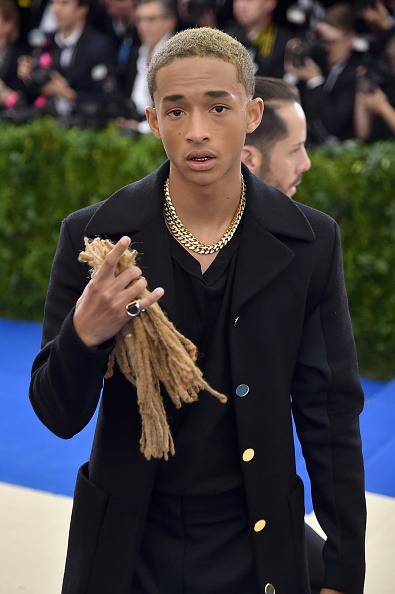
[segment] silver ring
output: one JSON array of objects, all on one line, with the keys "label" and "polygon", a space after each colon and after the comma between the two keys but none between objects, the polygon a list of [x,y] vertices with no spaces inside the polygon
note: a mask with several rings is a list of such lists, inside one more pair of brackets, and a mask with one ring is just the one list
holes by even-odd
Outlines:
[{"label": "silver ring", "polygon": [[136,317],[140,315],[140,313],[146,310],[140,308],[140,301],[139,299],[131,302],[126,305],[126,310],[127,314],[131,317]]}]

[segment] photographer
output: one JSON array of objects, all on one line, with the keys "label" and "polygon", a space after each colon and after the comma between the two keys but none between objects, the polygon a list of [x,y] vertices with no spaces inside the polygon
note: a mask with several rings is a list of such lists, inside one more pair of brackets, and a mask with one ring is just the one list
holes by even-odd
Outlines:
[{"label": "photographer", "polygon": [[226,32],[240,41],[247,49],[254,62],[257,76],[269,76],[282,78],[284,74],[284,53],[287,42],[292,37],[288,29],[278,24],[275,19],[275,13],[277,6],[277,0],[233,0],[233,13],[234,21],[225,28]]},{"label": "photographer", "polygon": [[19,43],[19,29],[20,21],[18,9],[15,5],[14,0],[0,0],[0,113],[3,114],[7,109],[12,108],[17,104],[23,102],[23,86],[17,76],[17,62],[18,58],[23,52],[22,47]]},{"label": "photographer", "polygon": [[351,5],[344,3],[338,3],[328,8],[324,16],[317,24],[316,33],[322,44],[324,52],[324,61],[322,67],[309,56],[304,56],[301,65],[294,63],[293,58],[292,46],[287,49],[285,67],[286,71],[295,75],[299,81],[299,88],[308,124],[308,138],[309,144],[319,144],[335,140],[341,141],[355,136],[353,118],[356,87],[356,72],[363,60],[363,56],[354,51],[353,45],[356,38],[356,15]]},{"label": "photographer", "polygon": [[145,111],[147,106],[153,104],[147,86],[147,71],[151,59],[168,38],[174,34],[177,24],[177,15],[174,3],[170,0],[137,0],[135,12],[135,24],[141,44],[133,46],[122,80],[122,88],[135,106],[135,112],[133,117],[119,117],[116,122],[123,133],[150,133],[150,129],[146,119]]},{"label": "photographer", "polygon": [[395,135],[395,34],[385,46],[385,51],[388,67],[388,75],[385,79],[382,77],[378,77],[375,71],[371,72],[364,68],[360,69],[357,74],[357,90],[355,104],[355,129],[356,135],[360,140],[373,142],[378,140],[390,138]]},{"label": "photographer", "polygon": [[[98,67],[107,70],[114,68],[116,59],[115,48],[110,40],[87,24],[89,9],[89,0],[52,0],[52,7],[57,26],[55,35],[45,37],[43,43],[29,56],[23,56],[19,61],[18,75],[24,82],[33,102],[39,97],[47,107],[42,113],[50,113],[66,121],[76,115],[81,117],[79,123],[84,124],[86,106],[98,106],[106,100],[106,92],[101,79],[97,74]],[[32,111],[32,117],[40,114]]]},{"label": "photographer", "polygon": [[368,28],[367,37],[369,44],[368,58],[363,66],[357,71],[357,89],[354,118],[356,137],[364,141],[374,141],[393,137],[395,130],[395,22],[390,3],[379,0],[359,0],[357,7],[358,14]]}]

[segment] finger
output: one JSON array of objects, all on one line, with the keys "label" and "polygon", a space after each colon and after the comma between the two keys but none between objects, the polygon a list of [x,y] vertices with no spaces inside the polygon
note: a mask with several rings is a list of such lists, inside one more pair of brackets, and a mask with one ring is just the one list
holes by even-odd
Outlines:
[{"label": "finger", "polygon": [[113,275],[114,276],[115,269],[118,262],[124,253],[129,247],[131,242],[130,238],[124,235],[114,246],[111,250],[106,256],[103,262],[95,276],[97,277]]},{"label": "finger", "polygon": [[[155,303],[162,297],[164,293],[164,289],[160,287],[158,287],[148,295],[142,299],[139,300],[139,305],[141,312],[148,309],[151,306]],[[132,302],[134,301],[136,300],[132,300]]]},{"label": "finger", "polygon": [[147,309],[152,305],[158,301],[164,294],[164,289],[160,287],[159,287],[155,289],[154,289],[151,293],[142,299],[140,301],[140,308],[143,309]]}]

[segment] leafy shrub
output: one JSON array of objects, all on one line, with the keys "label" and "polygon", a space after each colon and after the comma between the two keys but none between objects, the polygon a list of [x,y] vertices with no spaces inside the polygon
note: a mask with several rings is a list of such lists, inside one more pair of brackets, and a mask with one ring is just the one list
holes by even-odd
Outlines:
[{"label": "leafy shrub", "polygon": [[319,148],[311,156],[312,168],[305,176],[297,196],[299,200],[326,212],[336,219],[341,229],[346,282],[355,337],[358,349],[360,368],[365,375],[385,379],[395,377],[395,158],[395,142],[382,142],[371,145],[363,145],[352,141],[332,148]]},{"label": "leafy shrub", "polygon": [[51,119],[40,119],[23,126],[16,127],[9,124],[0,124],[0,258],[2,270],[0,281],[0,316],[40,320],[42,316],[43,306],[51,264],[58,237],[61,220],[70,212],[106,198],[120,187],[145,175],[162,163],[165,157],[161,143],[153,137],[142,136],[136,139],[120,135],[118,131],[110,128],[102,131],[71,129],[65,129]]}]

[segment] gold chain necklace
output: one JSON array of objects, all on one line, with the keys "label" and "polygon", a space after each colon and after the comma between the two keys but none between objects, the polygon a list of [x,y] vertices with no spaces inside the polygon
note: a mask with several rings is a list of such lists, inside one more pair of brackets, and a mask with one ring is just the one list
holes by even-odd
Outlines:
[{"label": "gold chain necklace", "polygon": [[235,233],[245,209],[246,199],[246,190],[243,175],[242,178],[242,189],[239,204],[231,222],[229,226],[221,238],[216,242],[212,244],[205,244],[198,240],[182,223],[177,214],[169,193],[169,178],[166,179],[164,186],[164,215],[166,224],[173,237],[190,250],[200,254],[212,254],[222,249],[232,238]]}]

